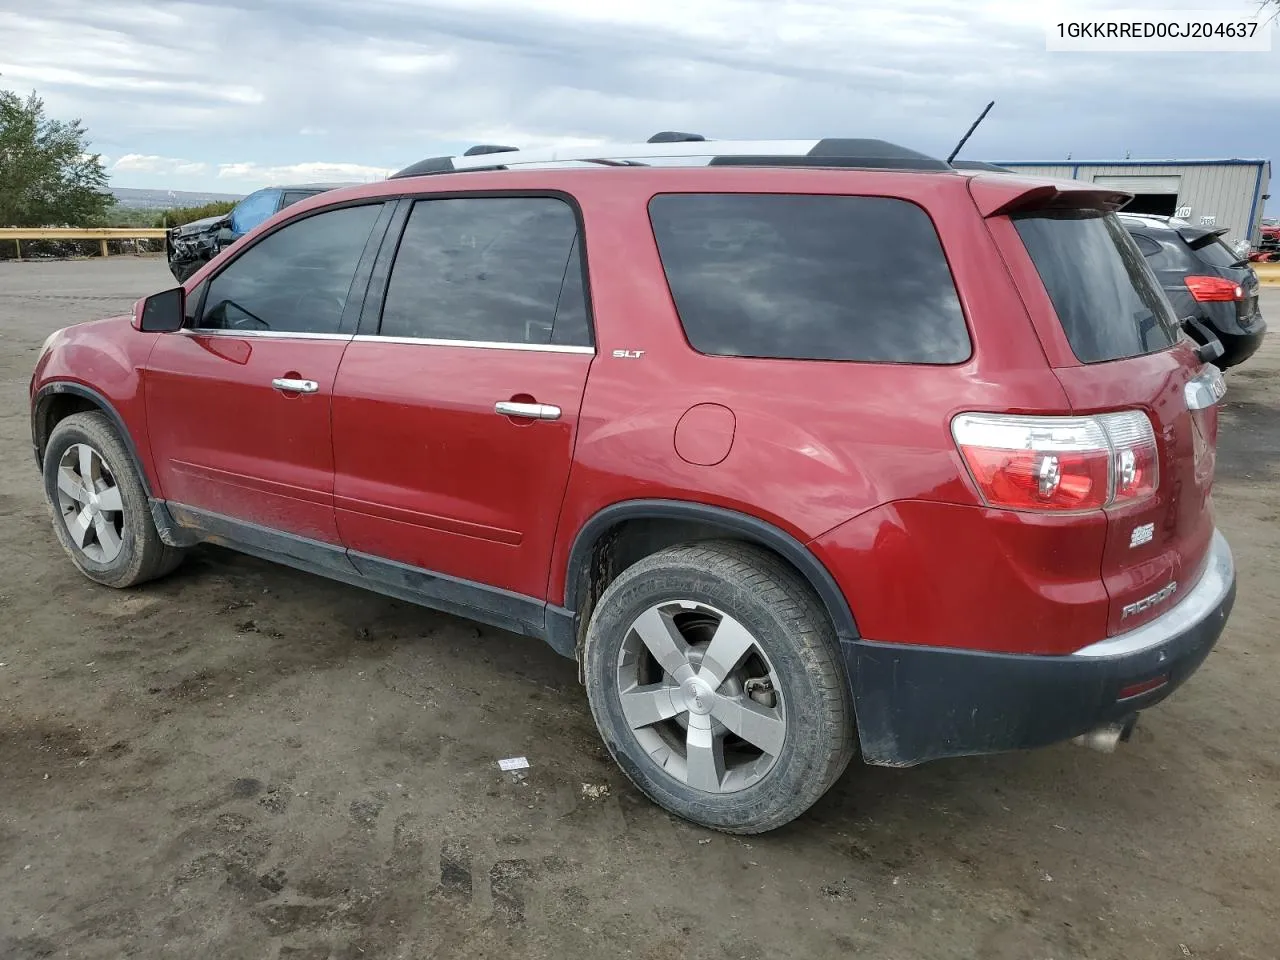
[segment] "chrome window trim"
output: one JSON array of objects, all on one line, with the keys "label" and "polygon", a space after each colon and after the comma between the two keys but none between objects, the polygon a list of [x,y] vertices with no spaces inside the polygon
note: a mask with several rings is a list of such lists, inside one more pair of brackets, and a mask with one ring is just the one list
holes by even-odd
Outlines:
[{"label": "chrome window trim", "polygon": [[1142,626],[1075,651],[1069,656],[1082,659],[1104,658],[1134,654],[1155,648],[1177,637],[1206,619],[1220,606],[1235,581],[1234,561],[1230,548],[1224,536],[1215,530],[1211,543],[1208,561],[1199,581],[1181,601],[1157,618]]},{"label": "chrome window trim", "polygon": [[188,336],[223,336],[239,338],[265,338],[288,339],[330,340],[353,340],[353,334],[276,331],[240,331],[221,328],[193,328],[182,328],[179,332]]},{"label": "chrome window trim", "polygon": [[591,355],[595,354],[595,348],[591,346],[544,344],[529,344],[510,342],[481,341],[372,335],[371,334],[356,335],[353,339],[358,342],[392,343],[410,345],[438,346],[521,351]]}]

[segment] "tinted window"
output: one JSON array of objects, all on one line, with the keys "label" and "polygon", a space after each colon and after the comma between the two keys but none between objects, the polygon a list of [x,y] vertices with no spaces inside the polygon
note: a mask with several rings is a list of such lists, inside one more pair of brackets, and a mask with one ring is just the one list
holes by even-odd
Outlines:
[{"label": "tinted window", "polygon": [[197,325],[200,304],[205,292],[209,285],[207,278],[185,297],[184,316],[184,325],[189,327]]},{"label": "tinted window", "polygon": [[1149,258],[1154,256],[1158,256],[1161,252],[1161,245],[1151,238],[1138,234],[1132,234],[1137,245],[1144,256]]},{"label": "tinted window", "polygon": [[953,281],[932,222],[920,208],[905,201],[883,198],[783,195],[661,195],[650,202],[650,215],[670,289],[686,335],[694,348],[706,354],[775,358],[928,363],[956,363],[968,358],[971,346]]},{"label": "tinted window", "polygon": [[576,218],[568,203],[547,197],[508,198],[474,197],[416,202],[399,245],[386,296],[380,332],[387,336],[534,344],[589,344]]},{"label": "tinted window", "polygon": [[1194,253],[1201,261],[1212,266],[1222,268],[1229,268],[1239,264],[1242,258],[1231,250],[1221,239],[1216,237],[1207,243],[1195,249]]},{"label": "tinted window", "polygon": [[276,212],[279,194],[277,190],[267,188],[251,194],[234,207],[231,214],[232,231],[237,236],[242,236],[268,219]]},{"label": "tinted window", "polygon": [[285,191],[281,203],[281,209],[282,209],[307,198],[315,195],[318,191]]},{"label": "tinted window", "polygon": [[1177,341],[1177,324],[1171,308],[1137,246],[1115,216],[1094,211],[1066,210],[1014,217],[1015,225],[1038,271],[1077,359],[1087,364],[1156,352]]},{"label": "tinted window", "polygon": [[338,333],[352,278],[381,206],[377,204],[334,210],[298,220],[270,234],[245,252],[211,280],[200,327],[252,331]]}]

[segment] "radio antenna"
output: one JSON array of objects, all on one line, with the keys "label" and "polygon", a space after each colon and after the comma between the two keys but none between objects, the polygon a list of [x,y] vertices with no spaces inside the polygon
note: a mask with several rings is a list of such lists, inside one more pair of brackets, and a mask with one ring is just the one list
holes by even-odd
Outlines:
[{"label": "radio antenna", "polygon": [[956,157],[979,125],[995,105],[995,101],[991,101],[987,105],[969,128],[951,153],[947,158],[947,163],[950,164]]}]

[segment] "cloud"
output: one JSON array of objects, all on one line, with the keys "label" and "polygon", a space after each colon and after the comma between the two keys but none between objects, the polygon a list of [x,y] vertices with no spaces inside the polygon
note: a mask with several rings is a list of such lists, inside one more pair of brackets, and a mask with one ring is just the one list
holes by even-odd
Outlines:
[{"label": "cloud", "polygon": [[[1263,155],[1280,154],[1280,127],[1259,119],[1280,115],[1280,87],[1257,78],[1280,75],[1280,48],[1265,54],[1048,54],[1044,26],[1052,6],[1020,0],[898,0],[890,7],[837,0],[651,0],[641,3],[603,3],[598,0],[328,0],[222,0],[217,4],[43,0],[0,15],[0,85],[38,87],[56,116],[83,117],[97,148],[114,156],[190,157],[206,169],[171,176],[167,185],[211,188],[239,177],[246,183],[330,178],[368,177],[481,141],[524,146],[642,140],[660,129],[690,129],[715,137],[878,136],[944,156],[989,98],[998,104],[966,149],[967,157],[1001,160],[1124,156]],[[1129,9],[1203,8],[1205,0],[1125,0]],[[1072,0],[1073,13],[1114,7],[1112,0]],[[120,170],[138,185],[149,172]]]},{"label": "cloud", "polygon": [[111,172],[122,172],[188,176],[204,174],[210,169],[207,163],[153,155],[128,154],[121,157],[110,166]]},{"label": "cloud", "polygon": [[313,182],[364,182],[383,179],[394,171],[390,168],[384,168],[352,163],[338,162],[311,161],[291,164],[266,166],[251,162],[229,163],[218,164],[217,177],[221,179],[262,185]]}]

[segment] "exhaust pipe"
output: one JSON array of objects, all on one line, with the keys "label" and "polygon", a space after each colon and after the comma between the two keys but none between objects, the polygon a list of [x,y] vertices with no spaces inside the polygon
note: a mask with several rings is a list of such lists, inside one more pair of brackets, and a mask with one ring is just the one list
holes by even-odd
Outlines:
[{"label": "exhaust pipe", "polygon": [[1112,753],[1119,742],[1128,741],[1137,722],[1137,715],[1135,714],[1122,722],[1102,725],[1072,739],[1072,743],[1104,753]]}]

